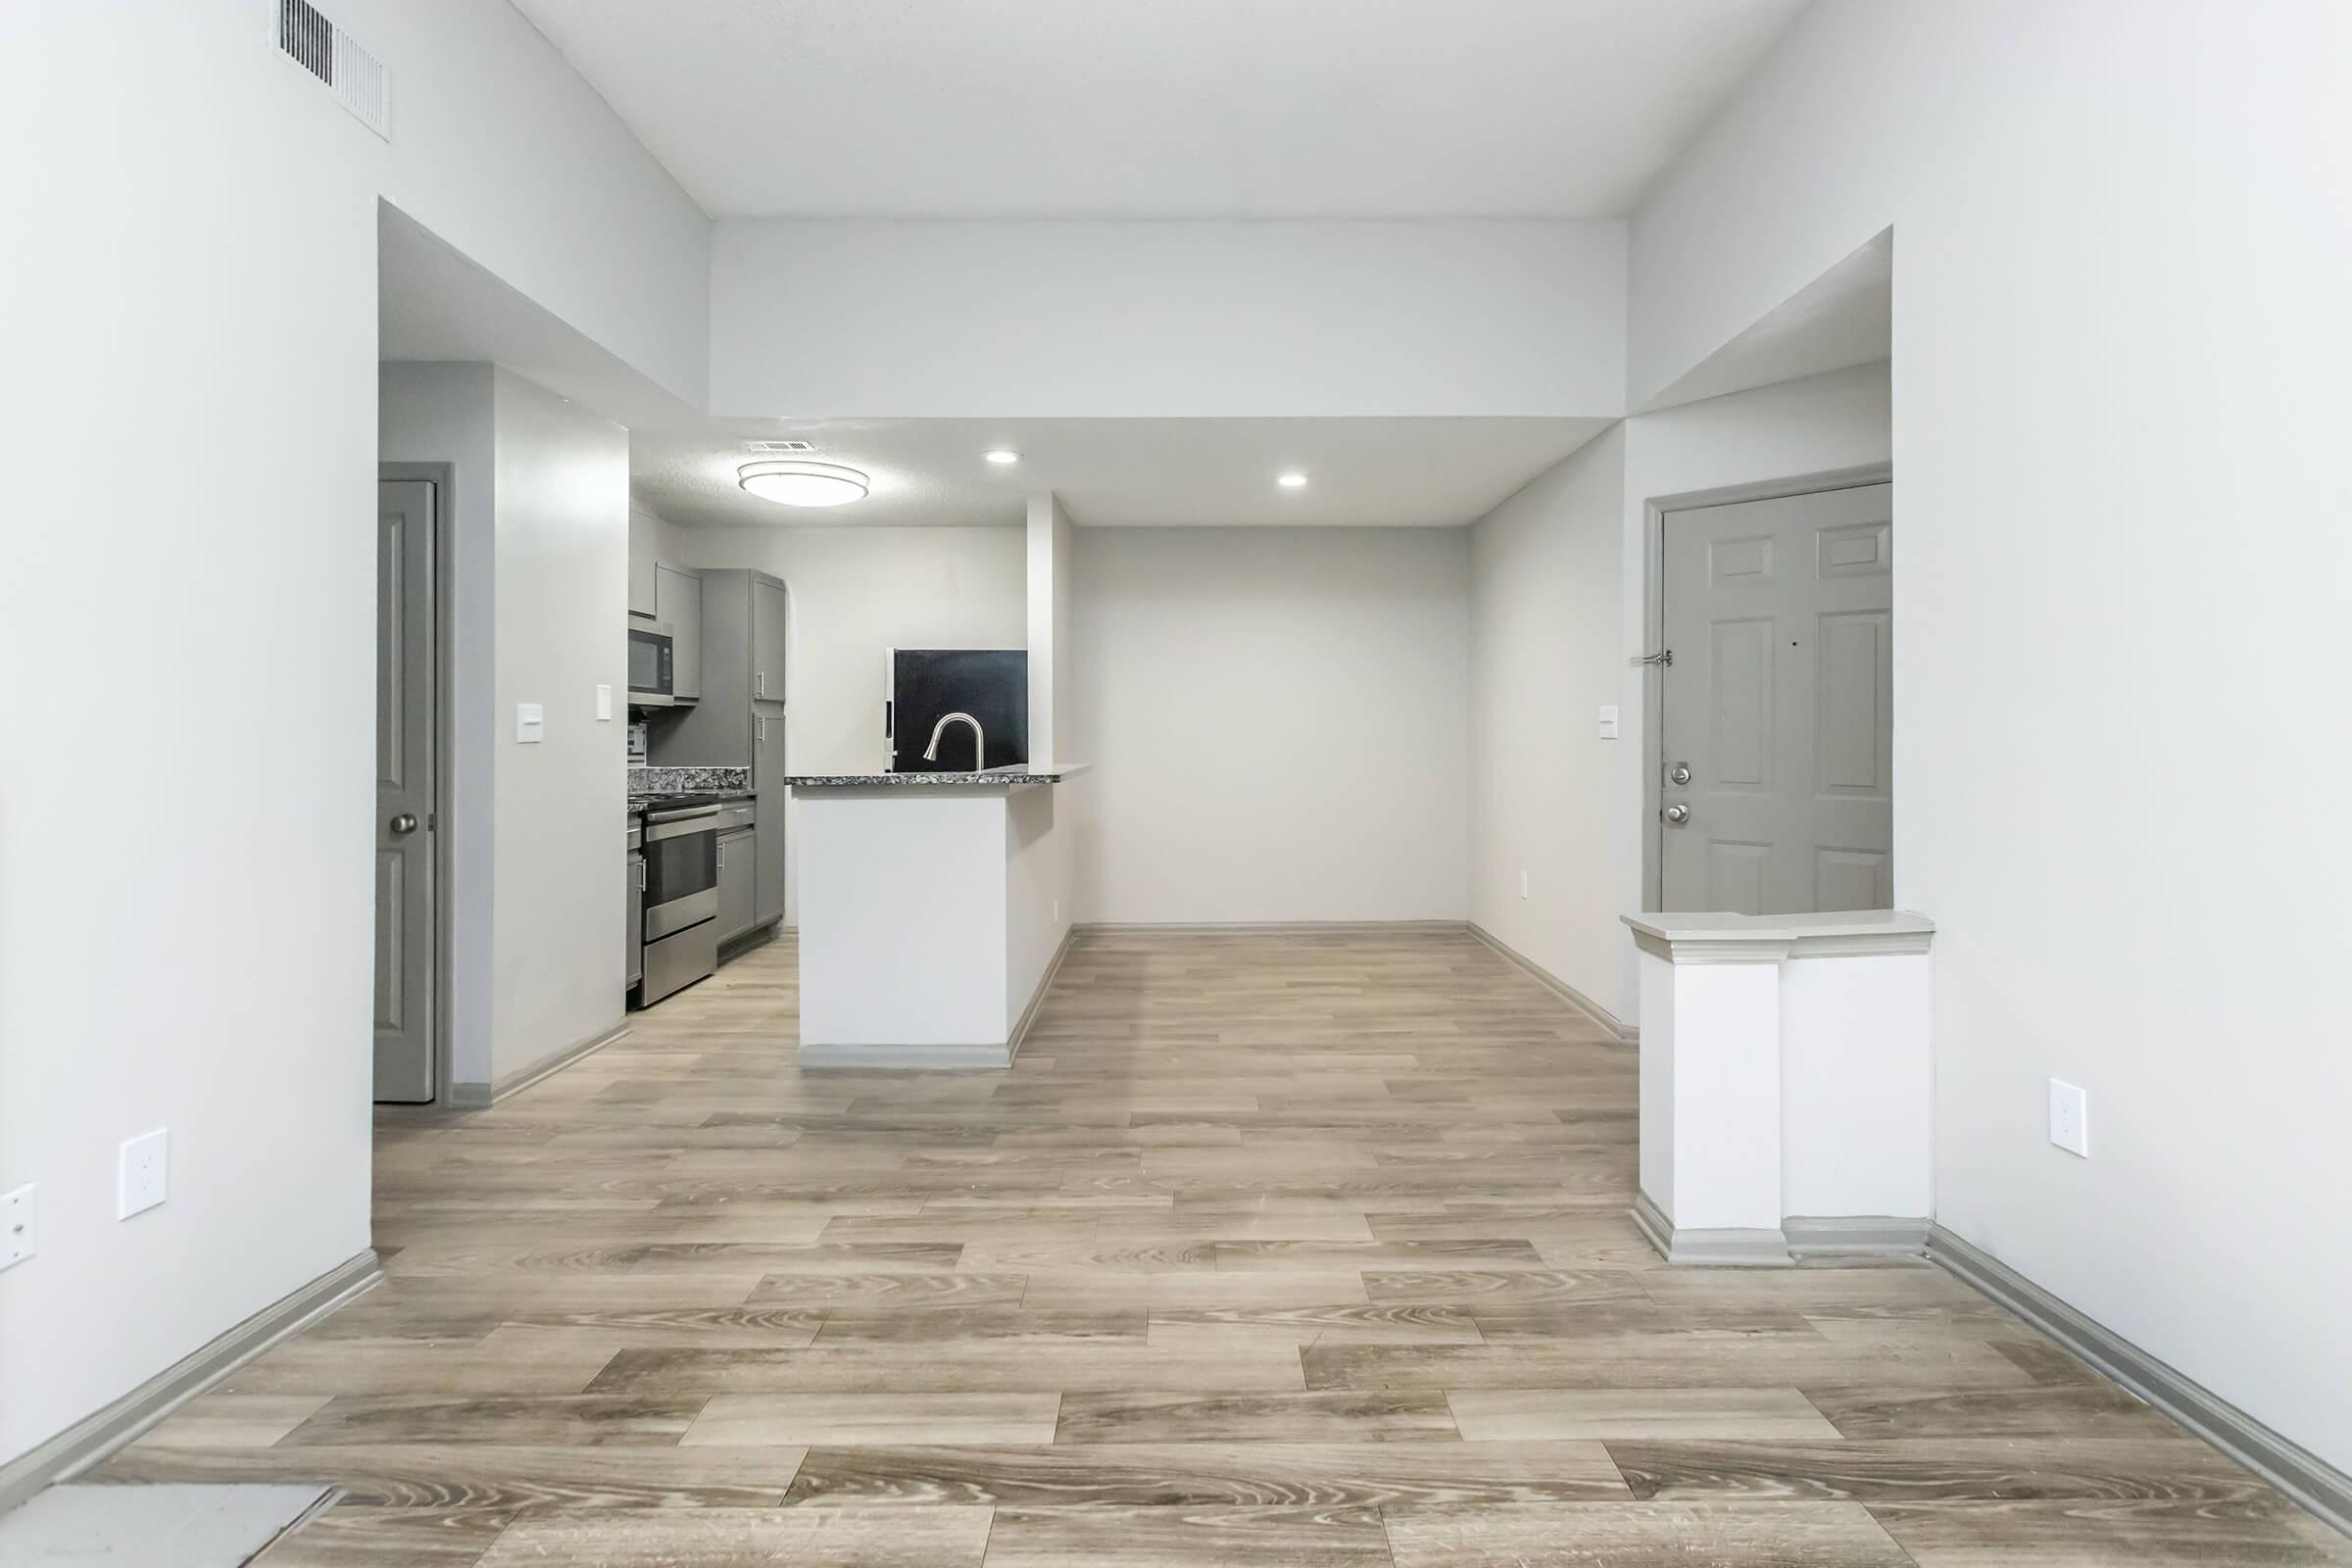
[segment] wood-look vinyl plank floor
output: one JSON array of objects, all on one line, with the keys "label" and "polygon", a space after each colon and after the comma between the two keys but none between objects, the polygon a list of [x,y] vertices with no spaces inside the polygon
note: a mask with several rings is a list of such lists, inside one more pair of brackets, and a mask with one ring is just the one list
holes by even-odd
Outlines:
[{"label": "wood-look vinyl plank floor", "polygon": [[341,1489],[335,1505],[265,1555],[262,1568],[780,1565],[1012,1568],[1242,1563],[1382,1568],[1804,1564],[1814,1568],[2349,1563],[2352,1544],[1937,1268],[1831,1266],[1770,1272],[1666,1268],[1630,1220],[1639,1129],[1635,1055],[1469,937],[1431,931],[1178,936],[1093,932],[1073,944],[1015,1066],[1003,1073],[802,1072],[796,1061],[797,956],[778,941],[634,1020],[630,1037],[483,1112],[380,1111],[374,1231],[390,1279],[186,1405],[99,1469],[104,1482],[307,1482]]}]

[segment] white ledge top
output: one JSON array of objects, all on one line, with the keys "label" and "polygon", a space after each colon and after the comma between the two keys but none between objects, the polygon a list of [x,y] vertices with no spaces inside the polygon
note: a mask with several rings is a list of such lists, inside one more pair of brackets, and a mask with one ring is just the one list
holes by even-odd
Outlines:
[{"label": "white ledge top", "polygon": [[1788,957],[1920,954],[1928,952],[1935,928],[1932,918],[1901,910],[1857,910],[1758,916],[1728,912],[1627,913],[1621,916],[1642,949],[1679,962],[1757,962]]}]

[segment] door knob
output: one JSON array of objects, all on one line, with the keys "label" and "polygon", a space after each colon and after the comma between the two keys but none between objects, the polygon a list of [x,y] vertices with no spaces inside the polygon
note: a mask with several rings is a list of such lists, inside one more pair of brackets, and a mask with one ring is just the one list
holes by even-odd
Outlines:
[{"label": "door knob", "polygon": [[1688,762],[1676,762],[1668,774],[1670,782],[1676,785],[1688,785],[1693,776]]},{"label": "door knob", "polygon": [[1689,806],[1679,803],[1665,808],[1663,815],[1667,822],[1679,825],[1687,822],[1690,816]]},{"label": "door knob", "polygon": [[388,824],[391,832],[396,836],[405,836],[414,832],[418,827],[418,819],[415,814],[403,812],[393,817]]}]

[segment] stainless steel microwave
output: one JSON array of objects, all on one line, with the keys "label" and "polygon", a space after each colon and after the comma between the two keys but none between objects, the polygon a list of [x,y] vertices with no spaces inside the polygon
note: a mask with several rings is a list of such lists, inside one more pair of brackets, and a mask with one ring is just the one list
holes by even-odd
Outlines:
[{"label": "stainless steel microwave", "polygon": [[674,638],[668,625],[632,617],[628,623],[628,702],[633,707],[675,705]]}]

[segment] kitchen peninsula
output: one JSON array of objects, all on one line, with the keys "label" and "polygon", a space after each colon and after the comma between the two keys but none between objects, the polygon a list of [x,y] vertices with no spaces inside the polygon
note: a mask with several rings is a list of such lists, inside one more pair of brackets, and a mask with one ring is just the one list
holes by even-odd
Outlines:
[{"label": "kitchen peninsula", "polygon": [[1085,770],[1084,764],[1024,763],[974,771],[898,771],[786,776],[797,802],[801,1062],[809,1067],[997,1068],[1007,1066],[1069,935],[1071,826],[1057,817],[1056,786]]}]

